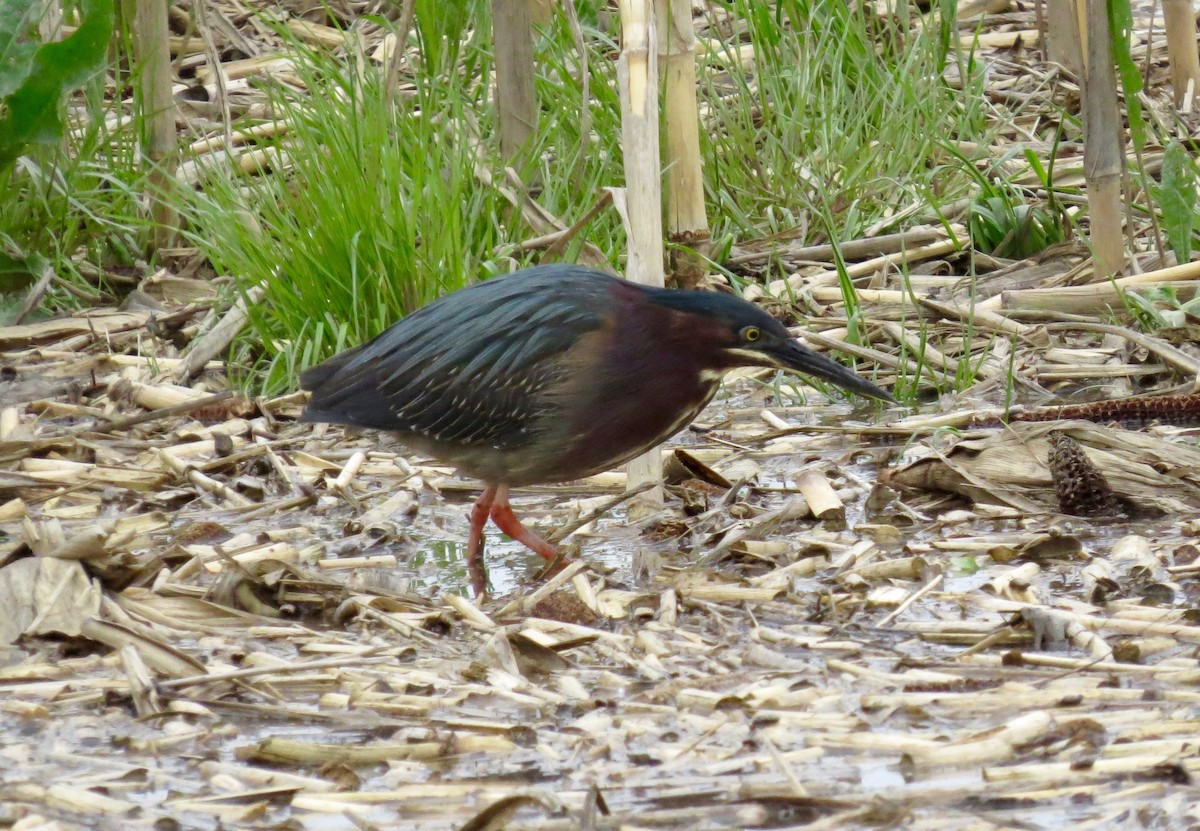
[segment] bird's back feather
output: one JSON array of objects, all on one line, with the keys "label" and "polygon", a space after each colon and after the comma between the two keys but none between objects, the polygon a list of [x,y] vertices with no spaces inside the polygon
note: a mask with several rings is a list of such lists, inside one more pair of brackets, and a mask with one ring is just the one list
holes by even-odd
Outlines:
[{"label": "bird's back feather", "polygon": [[333,422],[394,431],[431,449],[453,445],[460,450],[484,446],[500,451],[529,442],[546,402],[542,393],[558,380],[559,360],[585,334],[600,327],[611,306],[611,285],[617,278],[574,266],[556,265],[533,268],[477,284],[445,297],[409,315],[370,342],[337,355],[304,373],[300,382],[314,394],[301,420]]}]

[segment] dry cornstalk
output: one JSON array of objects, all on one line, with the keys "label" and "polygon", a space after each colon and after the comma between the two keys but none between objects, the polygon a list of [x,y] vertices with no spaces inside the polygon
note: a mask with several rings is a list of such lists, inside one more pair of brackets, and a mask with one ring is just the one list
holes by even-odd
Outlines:
[{"label": "dry cornstalk", "polygon": [[1059,782],[1110,776],[1132,776],[1146,773],[1172,761],[1171,756],[1160,754],[1151,754],[1111,759],[1098,759],[1084,765],[1068,762],[1058,762],[1035,764],[1027,763],[1016,766],[983,768],[982,773],[985,780],[992,783],[1034,781],[1043,786],[1049,786]]},{"label": "dry cornstalk", "polygon": [[705,273],[704,245],[710,236],[707,220],[699,140],[699,123],[696,88],[696,45],[691,4],[669,0],[655,0],[658,51],[665,79],[665,101],[667,190],[666,207],[667,232],[672,243],[683,246],[675,256],[673,264],[673,283],[690,289],[699,284]]},{"label": "dry cornstalk", "polygon": [[864,564],[842,574],[843,579],[852,575],[867,580],[895,579],[906,580],[918,580],[928,568],[927,562],[919,557],[902,558],[882,560]]},{"label": "dry cornstalk", "polygon": [[[626,184],[624,218],[628,239],[627,277],[635,282],[653,286],[664,286],[659,136],[658,75],[655,23],[648,0],[619,0],[623,46],[617,63],[622,115],[622,138]],[[661,486],[661,456],[657,447],[630,462],[628,466],[628,488],[632,490],[648,483],[655,485],[630,503],[630,515],[636,519],[662,507],[664,496]]]},{"label": "dry cornstalk", "polygon": [[[953,253],[961,248],[960,236],[929,243],[909,249],[846,266],[846,273],[852,278],[869,275],[882,270],[894,269]],[[817,275],[810,275],[798,272],[784,280],[772,281],[765,290],[757,285],[749,286],[743,295],[747,300],[755,300],[765,295],[781,298],[787,297],[827,278],[835,283],[839,273],[833,269]]]},{"label": "dry cornstalk", "polygon": [[241,330],[249,319],[251,307],[258,303],[267,292],[264,283],[249,288],[228,310],[223,317],[204,334],[189,344],[182,364],[176,368],[174,375],[177,380],[185,380],[202,371],[209,361],[224,349]]},{"label": "dry cornstalk", "polygon": [[967,767],[984,764],[995,765],[1016,757],[1018,747],[1029,743],[1048,733],[1053,723],[1051,715],[1043,710],[1036,710],[1015,718],[998,730],[994,729],[950,745],[916,746],[905,753],[912,763],[920,767],[945,766]]},{"label": "dry cornstalk", "polygon": [[1190,105],[1200,84],[1200,55],[1197,48],[1196,20],[1193,0],[1163,0],[1163,9],[1173,90],[1176,104],[1185,110],[1190,110]]},{"label": "dry cornstalk", "polygon": [[1102,276],[1114,275],[1122,270],[1125,264],[1125,250],[1122,226],[1123,135],[1118,104],[1117,90],[1106,3],[1101,0],[1089,0],[1087,12],[1088,58],[1084,75],[1083,105],[1085,138],[1084,153],[1090,220],[1089,236],[1097,271]]},{"label": "dry cornstalk", "polygon": [[154,384],[148,384],[128,379],[121,378],[109,385],[108,396],[113,401],[129,401],[148,410],[156,410],[188,404],[206,397],[203,392],[192,388],[161,382]]},{"label": "dry cornstalk", "polygon": [[678,587],[681,595],[686,599],[722,603],[737,603],[741,602],[758,603],[768,602],[776,598],[782,590],[771,586],[745,586],[713,584],[709,585],[684,586]]},{"label": "dry cornstalk", "polygon": [[1045,46],[1047,58],[1064,66],[1077,77],[1082,77],[1085,69],[1087,34],[1086,28],[1084,0],[1046,0],[1045,24],[1046,30]]},{"label": "dry cornstalk", "polygon": [[[1056,288],[1006,291],[984,302],[990,305],[998,299],[997,307],[1009,311],[1043,311],[1072,313],[1080,315],[1091,314],[1101,314],[1122,308],[1122,280]],[[1200,282],[1190,280],[1171,283],[1180,302],[1188,302],[1196,296]],[[1166,285],[1168,281],[1143,280],[1132,285],[1146,291]],[[1136,277],[1149,276],[1145,274]]]},{"label": "dry cornstalk", "polygon": [[959,43],[964,49],[979,48],[1015,49],[1019,46],[1026,46],[1038,43],[1040,35],[1037,29],[1018,29],[1003,31],[994,31],[960,36]]},{"label": "dry cornstalk", "polygon": [[237,750],[237,757],[243,761],[269,762],[276,764],[294,764],[299,763],[315,765],[339,764],[352,765],[372,764],[392,760],[432,760],[444,755],[448,749],[439,742],[424,742],[408,744],[347,745],[310,743],[288,739],[271,738]]},{"label": "dry cornstalk", "polygon": [[[295,62],[290,58],[272,55],[256,57],[224,62],[218,69],[227,82],[253,76],[276,76],[295,72]],[[210,67],[198,67],[195,73],[197,82],[207,85],[215,82],[217,70]]]},{"label": "dry cornstalk", "polygon": [[816,470],[805,470],[797,477],[796,486],[800,491],[812,514],[819,519],[827,519],[831,517],[841,517],[845,515],[845,507],[823,472]]},{"label": "dry cornstalk", "polygon": [[1089,312],[1104,311],[1106,306],[1121,303],[1120,292],[1127,289],[1148,290],[1163,284],[1175,284],[1174,289],[1182,301],[1189,288],[1184,284],[1200,279],[1200,262],[1191,262],[1117,279],[1110,282],[1090,284],[1086,286],[1074,286],[1006,291],[980,302],[976,307],[992,312],[1008,309],[1047,309],[1085,314]]},{"label": "dry cornstalk", "polygon": [[57,810],[69,812],[77,816],[92,815],[97,818],[103,815],[114,817],[131,816],[140,810],[137,804],[105,795],[84,787],[79,787],[58,783],[46,789],[44,800],[47,806]]},{"label": "dry cornstalk", "polygon": [[492,16],[496,72],[495,98],[500,130],[501,151],[507,162],[514,163],[529,144],[537,125],[537,103],[534,79],[534,61],[531,28],[530,0],[492,0]]},{"label": "dry cornstalk", "polygon": [[169,200],[163,198],[175,185],[173,173],[176,161],[175,103],[172,95],[167,4],[157,0],[132,0],[135,6],[133,47],[139,70],[143,119],[145,125],[144,148],[150,169],[148,179],[151,217],[154,223],[154,244],[157,249],[172,247],[175,243],[178,218]]}]

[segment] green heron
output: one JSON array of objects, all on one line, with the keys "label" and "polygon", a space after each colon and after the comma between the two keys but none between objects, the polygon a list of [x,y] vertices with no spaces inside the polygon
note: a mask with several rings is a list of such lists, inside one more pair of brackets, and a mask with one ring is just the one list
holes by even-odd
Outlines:
[{"label": "green heron", "polygon": [[471,512],[467,561],[476,584],[482,571],[483,530],[489,516],[501,531],[551,561],[557,550],[521,524],[509,504],[509,488],[579,479],[621,465],[687,426],[711,400],[725,372],[738,366],[758,366],[803,372],[862,395],[891,402],[887,393],[845,367],[802,346],[770,315],[748,302],[724,293],[650,288],[574,265],[548,265],[481,282],[446,296],[413,313],[367,343],[338,354],[301,374],[301,385],[313,393],[301,421],[337,423],[389,431],[413,449],[449,463],[486,484]]}]

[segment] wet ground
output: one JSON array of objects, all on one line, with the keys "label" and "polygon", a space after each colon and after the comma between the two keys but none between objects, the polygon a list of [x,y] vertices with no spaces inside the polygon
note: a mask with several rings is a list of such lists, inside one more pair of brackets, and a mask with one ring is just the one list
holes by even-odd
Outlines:
[{"label": "wet ground", "polygon": [[[743,383],[699,419],[707,429],[673,441],[739,485],[735,499],[692,482],[673,485],[664,514],[635,523],[617,506],[567,540],[593,568],[569,576],[551,596],[524,605],[540,562],[511,541],[489,534],[492,597],[472,604],[461,559],[472,489],[442,471],[377,450],[342,496],[328,490],[336,464],[317,482],[318,504],[261,518],[184,506],[149,545],[175,569],[148,590],[109,591],[106,617],[129,628],[133,653],[82,639],[34,638],[7,650],[0,671],[0,823],[25,828],[68,827],[529,829],[604,828],[1189,828],[1200,822],[1194,778],[1200,770],[1199,628],[1190,624],[1194,585],[1189,521],[1097,522],[984,507],[934,494],[891,496],[875,488],[880,467],[928,441],[858,436],[841,428],[888,420],[872,408],[771,406],[776,419],[827,428],[768,439],[760,388]],[[605,481],[521,492],[516,505],[540,530],[551,530],[622,492],[611,476]],[[846,508],[844,517],[817,522],[796,507],[798,475],[821,469]],[[278,450],[285,463],[305,468],[300,453],[343,459],[380,442],[365,436],[298,440]],[[409,486],[417,510],[360,530],[356,519]],[[256,552],[286,539],[297,557],[280,563]],[[189,542],[203,522],[224,529],[226,541]],[[176,668],[154,650],[174,650],[209,674]],[[704,494],[688,517],[680,508],[680,487]],[[156,668],[149,683],[138,682],[139,657]],[[178,546],[207,564],[190,573]]]}]

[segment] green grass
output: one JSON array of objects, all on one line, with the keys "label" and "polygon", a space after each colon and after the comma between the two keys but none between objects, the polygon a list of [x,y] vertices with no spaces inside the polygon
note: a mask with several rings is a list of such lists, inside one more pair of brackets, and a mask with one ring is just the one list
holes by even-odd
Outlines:
[{"label": "green grass", "polygon": [[[786,0],[770,5],[747,0],[730,0],[717,4],[745,26],[740,40],[753,46],[754,67],[743,71],[733,51],[739,40],[730,39],[715,59],[731,71],[714,82],[711,72],[702,82],[702,96],[712,107],[705,151],[714,235],[757,236],[779,224],[802,226],[801,217],[814,213],[832,218],[841,239],[852,239],[908,206],[929,204],[931,192],[948,201],[966,193],[972,180],[964,171],[937,168],[938,142],[950,139],[980,140],[986,132],[982,106],[982,77],[965,57],[954,54],[947,34],[931,28],[901,49],[877,49],[865,11],[839,0]],[[966,87],[956,91],[942,78],[949,65],[957,65]],[[804,242],[827,241],[824,227],[814,227]]]},{"label": "green grass", "polygon": [[[290,126],[278,143],[291,162],[286,171],[251,177],[228,173],[215,173],[183,209],[191,224],[190,236],[219,270],[236,276],[242,287],[266,284],[266,301],[254,307],[252,335],[240,341],[233,371],[246,384],[272,394],[292,387],[297,372],[342,348],[368,339],[407,313],[474,280],[538,261],[539,252],[520,252],[516,244],[533,233],[520,222],[512,205],[476,175],[475,165],[485,168],[498,186],[506,184],[485,85],[491,57],[474,36],[452,49],[449,36],[434,37],[451,19],[432,18],[429,31],[417,31],[419,43],[438,46],[412,76],[416,90],[398,102],[389,101],[381,67],[367,65],[359,75],[331,55],[291,41],[305,93],[280,87],[272,95],[277,118]],[[539,203],[569,225],[584,214],[607,186],[621,183],[619,110],[611,61],[591,56],[590,101],[585,103],[574,40],[562,19],[539,35],[539,96],[544,106],[525,176]],[[615,262],[625,243],[615,212],[608,211],[558,257],[574,261],[585,240],[599,245]],[[613,46],[596,28],[587,32],[596,49]],[[581,113],[588,106],[592,130],[583,134]]]},{"label": "green grass", "polygon": [[[132,265],[142,256],[151,228],[139,204],[145,177],[137,165],[132,132],[128,123],[111,130],[105,126],[105,116],[111,111],[94,83],[84,101],[88,116],[87,125],[69,133],[60,144],[30,147],[12,169],[0,173],[0,250],[15,260],[47,259],[59,278],[76,285],[80,294],[94,294],[98,288],[105,300],[115,301],[118,290],[104,281],[103,273]],[[77,308],[80,298],[60,288],[52,288],[42,310]],[[98,285],[80,272],[86,264],[95,267],[87,270],[102,274]]]},{"label": "green grass", "polygon": [[487,67],[451,75],[416,74],[416,91],[391,102],[384,86],[382,68],[370,67],[357,77],[327,54],[292,43],[298,51],[297,72],[307,92],[277,87],[271,97],[279,121],[289,126],[276,145],[289,161],[282,171],[253,177],[218,172],[185,208],[194,241],[221,271],[235,275],[243,286],[266,283],[266,301],[254,307],[252,337],[240,343],[236,372],[271,393],[294,386],[296,371],[339,349],[366,340],[406,313],[485,274],[507,270],[507,263],[490,256],[499,241],[507,204],[495,189],[483,186],[475,177],[472,124],[481,108],[482,86],[475,80]]},{"label": "green grass", "polygon": [[[0,0],[0,157],[0,326],[8,322],[23,300],[21,294],[48,265],[56,277],[35,316],[42,317],[86,303],[116,302],[123,289],[107,281],[116,269],[126,270],[143,258],[152,229],[141,204],[146,178],[137,160],[135,123],[115,117],[118,109],[105,97],[104,77],[113,25],[111,0],[89,0],[65,4],[68,15],[76,11],[83,17],[72,34],[42,44],[37,35],[38,15],[47,9],[16,0]],[[67,119],[61,99],[68,96],[73,108]]]},{"label": "green grass", "polygon": [[1001,192],[979,198],[971,205],[968,225],[972,241],[977,250],[999,257],[1021,259],[1037,254],[1065,238],[1062,229],[1049,212],[1024,200],[1016,189],[1004,188]]},{"label": "green grass", "polygon": [[[604,188],[624,185],[620,107],[614,56],[619,48],[612,35],[584,8],[579,9],[586,51],[580,54],[564,14],[555,15],[550,25],[540,32],[535,44],[537,68],[536,87],[541,112],[535,142],[530,152],[534,172],[527,177],[536,187],[537,202],[570,227],[600,199]],[[610,209],[596,218],[581,236],[575,239],[561,257],[574,262],[585,240],[597,246],[615,266],[623,259],[627,239],[616,212]],[[517,227],[512,234],[513,242],[531,234]],[[587,99],[584,95],[584,65],[588,68]]]}]

